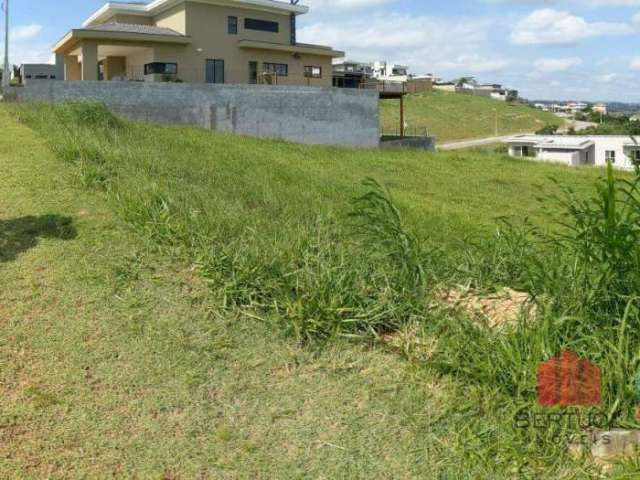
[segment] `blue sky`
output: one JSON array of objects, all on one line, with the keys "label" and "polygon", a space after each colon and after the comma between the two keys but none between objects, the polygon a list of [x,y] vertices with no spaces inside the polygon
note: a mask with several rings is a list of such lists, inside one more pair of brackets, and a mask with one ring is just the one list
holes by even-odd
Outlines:
[{"label": "blue sky", "polygon": [[[311,6],[311,13],[300,18],[300,41],[331,45],[346,52],[349,58],[362,61],[387,60],[410,65],[412,73],[433,73],[446,79],[464,75],[473,75],[483,81],[503,83],[518,89],[529,99],[573,99],[640,102],[640,0],[460,0],[456,1],[376,0],[303,0],[299,3]],[[16,63],[49,60],[51,45],[71,28],[79,26],[82,21],[103,4],[102,0],[12,0],[12,61]]]}]

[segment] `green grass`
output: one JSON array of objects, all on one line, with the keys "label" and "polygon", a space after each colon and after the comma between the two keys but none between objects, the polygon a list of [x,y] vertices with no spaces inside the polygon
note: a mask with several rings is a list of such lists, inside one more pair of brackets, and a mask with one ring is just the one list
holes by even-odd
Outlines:
[{"label": "green grass", "polygon": [[[545,344],[548,332],[557,332],[551,313],[541,327],[497,334],[432,304],[430,290],[477,274],[478,262],[487,264],[489,288],[497,277],[493,255],[509,267],[517,255],[492,239],[499,217],[510,216],[516,224],[526,217],[543,231],[557,229],[558,205],[550,199],[568,185],[585,199],[603,172],[515,160],[491,153],[439,154],[312,147],[221,135],[194,129],[122,122],[94,106],[31,106],[0,110],[0,125],[8,140],[0,143],[0,163],[6,175],[0,189],[1,246],[9,252],[1,258],[0,323],[0,477],[42,478],[125,476],[183,478],[517,478],[518,471],[545,478],[586,478],[597,472],[590,465],[572,461],[563,450],[513,427],[514,415],[522,408],[535,409],[535,364],[565,342],[574,323],[564,320],[562,335]],[[391,329],[399,332],[391,345],[378,339]],[[479,243],[476,261],[465,238]],[[389,191],[379,191],[365,178],[374,178]],[[424,271],[424,278],[414,282],[417,265]],[[504,281],[514,278],[504,266]]]},{"label": "green grass", "polygon": [[[427,93],[412,94],[405,97],[405,119],[409,134],[415,129],[420,135],[426,130],[437,138],[439,143],[465,139],[482,138],[496,136],[496,113],[498,117],[498,136],[516,133],[533,133],[548,124],[561,125],[562,120],[553,114],[520,105],[513,105],[482,97],[437,91]],[[399,102],[395,100],[386,100],[381,103],[381,122],[383,131],[393,133],[399,129]]]},{"label": "green grass", "polygon": [[[434,438],[421,432],[431,416],[442,415],[446,393],[429,372],[414,369],[398,355],[380,348],[342,342],[324,350],[305,348],[275,332],[270,326],[235,312],[228,312],[210,299],[206,283],[192,264],[184,264],[161,255],[113,214],[107,195],[79,187],[75,170],[56,159],[36,133],[16,123],[2,106],[0,124],[7,136],[0,146],[0,164],[4,174],[0,190],[0,238],[2,247],[0,305],[0,478],[103,478],[107,476],[150,478],[290,478],[323,477],[381,478],[425,470],[422,464]],[[169,129],[175,140],[185,131]],[[62,219],[54,228],[51,219]]]}]

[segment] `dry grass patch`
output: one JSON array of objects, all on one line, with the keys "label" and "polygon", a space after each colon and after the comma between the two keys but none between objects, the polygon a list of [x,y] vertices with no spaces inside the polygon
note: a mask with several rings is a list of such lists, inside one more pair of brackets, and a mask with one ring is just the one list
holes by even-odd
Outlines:
[{"label": "dry grass patch", "polygon": [[448,290],[441,290],[436,293],[436,298],[450,309],[459,312],[463,312],[475,318],[480,318],[489,328],[498,328],[509,325],[515,325],[523,316],[534,318],[537,312],[537,307],[530,295],[525,292],[520,292],[509,288],[505,288],[493,294],[483,294],[464,287],[456,287]]}]

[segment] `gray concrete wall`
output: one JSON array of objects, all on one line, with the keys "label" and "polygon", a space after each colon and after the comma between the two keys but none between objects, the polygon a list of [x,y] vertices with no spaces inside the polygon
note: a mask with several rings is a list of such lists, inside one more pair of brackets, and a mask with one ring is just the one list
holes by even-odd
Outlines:
[{"label": "gray concrete wall", "polygon": [[223,132],[260,137],[280,138],[298,143],[377,147],[379,140],[378,92],[362,90],[287,86],[180,84],[173,83],[65,81],[35,81],[15,91],[16,101],[34,101],[53,102],[91,100],[103,102],[109,109],[130,119],[176,124],[186,124]]}]

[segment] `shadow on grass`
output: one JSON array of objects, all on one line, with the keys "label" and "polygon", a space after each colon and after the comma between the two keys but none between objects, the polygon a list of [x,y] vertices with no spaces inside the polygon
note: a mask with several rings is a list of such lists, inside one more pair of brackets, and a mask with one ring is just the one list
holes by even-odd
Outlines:
[{"label": "shadow on grass", "polygon": [[40,238],[55,238],[63,240],[70,240],[76,238],[77,231],[71,218],[58,215],[43,215],[41,216],[28,216],[5,220],[0,220],[0,263],[4,263],[15,260],[18,255],[36,246]]}]

